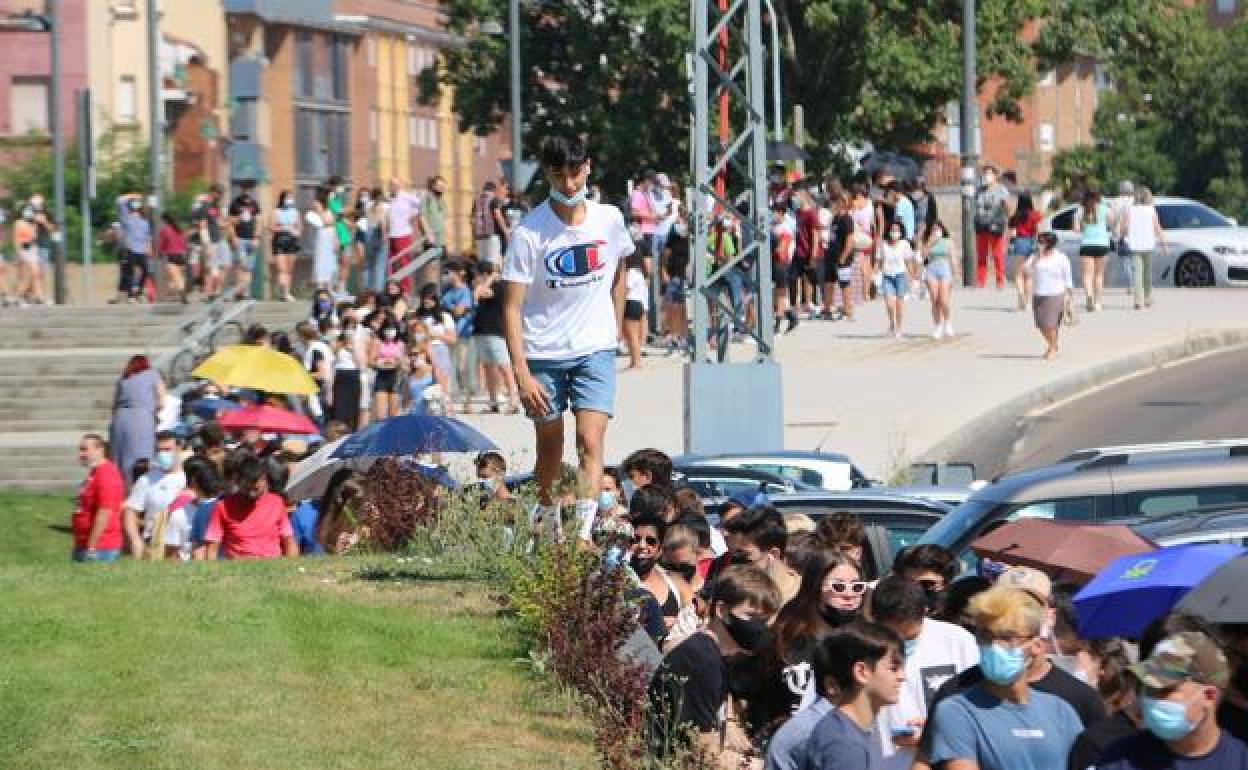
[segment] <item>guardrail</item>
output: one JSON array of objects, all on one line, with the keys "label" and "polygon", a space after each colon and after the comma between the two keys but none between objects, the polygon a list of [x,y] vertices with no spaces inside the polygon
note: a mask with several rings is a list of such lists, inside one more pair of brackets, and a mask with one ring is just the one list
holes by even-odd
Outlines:
[{"label": "guardrail", "polygon": [[154,366],[165,375],[166,380],[171,386],[189,380],[191,370],[201,361],[213,353],[221,345],[242,343],[245,327],[250,323],[255,304],[253,299],[235,300],[238,290],[225,293],[211,303],[196,317],[184,323],[176,334],[171,336],[175,342],[174,349],[161,353],[154,358]]}]

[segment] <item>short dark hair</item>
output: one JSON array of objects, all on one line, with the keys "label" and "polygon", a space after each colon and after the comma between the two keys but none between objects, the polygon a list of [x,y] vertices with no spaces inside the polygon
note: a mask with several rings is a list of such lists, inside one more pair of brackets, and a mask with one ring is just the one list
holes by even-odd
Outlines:
[{"label": "short dark hair", "polygon": [[110,446],[106,439],[101,435],[97,433],[87,433],[83,435],[82,440],[91,442],[97,446],[101,447],[106,457],[108,457],[110,453]]},{"label": "short dark hair", "polygon": [[865,527],[857,516],[849,512],[841,511],[820,518],[816,526],[816,531],[828,547],[856,546],[861,547],[865,545]]},{"label": "short dark hair", "polygon": [[725,532],[743,536],[762,550],[777,548],[783,553],[787,546],[787,532],[783,516],[780,511],[771,506],[756,506],[737,515],[724,524]]},{"label": "short dark hair", "polygon": [[499,452],[491,451],[486,451],[478,455],[475,461],[475,468],[479,470],[483,468],[487,468],[500,473],[505,473],[507,469],[505,458]]},{"label": "short dark hair", "polygon": [[171,440],[175,441],[180,447],[181,441],[175,432],[171,430],[160,430],[155,435],[155,441],[157,442]]},{"label": "short dark hair", "polygon": [[192,456],[184,462],[184,470],[187,480],[187,485],[197,487],[204,496],[209,498],[219,496],[223,485],[215,464],[205,458]]},{"label": "short dark hair", "polygon": [[948,582],[954,581],[959,571],[959,564],[956,556],[948,549],[936,544],[919,544],[903,549],[894,560],[893,571],[898,574],[908,571],[930,571],[939,574]]},{"label": "short dark hair", "polygon": [[815,559],[829,551],[822,541],[814,532],[804,531],[787,534],[785,549],[785,562],[794,570],[799,573],[804,573],[806,569]]},{"label": "short dark hair", "polygon": [[675,504],[679,515],[683,517],[688,514],[692,514],[700,516],[705,516],[705,507],[697,491],[687,486],[675,490],[674,497]]},{"label": "short dark hair", "polygon": [[620,471],[626,474],[635,471],[650,474],[653,483],[671,487],[672,482],[673,467],[670,457],[660,450],[652,448],[645,448],[631,452],[620,465]]},{"label": "short dark hair", "polygon": [[239,490],[247,489],[260,479],[268,477],[266,463],[258,458],[254,454],[248,453],[237,459],[232,469],[233,481]]},{"label": "short dark hair", "polygon": [[871,611],[873,619],[880,622],[887,621],[910,622],[923,620],[926,613],[926,593],[918,583],[903,578],[898,575],[890,575],[880,580],[873,591],[871,599]]},{"label": "short dark hair", "polygon": [[579,166],[588,160],[589,154],[585,142],[578,138],[567,136],[550,136],[543,141],[540,151],[541,165],[545,168],[566,168],[572,166]]},{"label": "short dark hair", "polygon": [[274,455],[270,455],[264,462],[269,489],[272,492],[284,495],[286,486],[289,480],[290,472],[288,465],[280,460]]},{"label": "short dark hair", "polygon": [[711,527],[705,515],[690,511],[680,513],[672,526],[682,526],[689,529],[696,535],[699,548],[709,548],[711,540]]},{"label": "short dark hair", "polygon": [[862,661],[874,668],[889,653],[900,656],[903,644],[898,635],[890,629],[875,623],[863,621],[853,621],[834,630],[820,641],[813,656],[816,690],[826,697],[835,695],[827,691],[825,682],[830,679],[837,685],[835,696],[840,700],[852,698],[858,690],[853,671],[855,665]]},{"label": "short dark hair", "polygon": [[668,487],[652,484],[637,490],[633,495],[629,503],[629,517],[635,519],[640,516],[652,515],[662,517],[668,507],[675,507],[674,497]]},{"label": "short dark hair", "polygon": [[749,565],[733,565],[723,569],[710,587],[708,594],[711,602],[733,607],[748,603],[753,605],[762,612],[769,615],[776,613],[784,600],[775,583],[766,572],[759,568]]},{"label": "short dark hair", "polygon": [[643,527],[651,527],[656,530],[660,544],[665,540],[668,525],[665,520],[660,516],[652,514],[643,514],[632,518],[631,523],[634,532]]}]

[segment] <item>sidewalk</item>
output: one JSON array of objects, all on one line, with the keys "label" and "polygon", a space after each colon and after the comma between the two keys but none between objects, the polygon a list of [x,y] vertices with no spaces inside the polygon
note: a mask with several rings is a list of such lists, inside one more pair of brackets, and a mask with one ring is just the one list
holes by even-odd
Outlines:
[{"label": "sidewalk", "polygon": [[[845,452],[871,477],[887,479],[897,469],[930,452],[937,455],[960,442],[975,439],[962,428],[989,420],[1015,420],[1024,409],[1193,352],[1231,344],[1248,343],[1248,293],[1234,289],[1157,291],[1152,310],[1133,311],[1129,295],[1111,289],[1101,313],[1079,313],[1079,324],[1062,328],[1062,352],[1055,361],[1042,361],[1043,342],[1033,325],[1031,312],[1016,312],[1013,292],[990,289],[955,291],[953,320],[957,338],[932,340],[929,305],[925,302],[906,303],[903,339],[888,337],[885,311],[881,301],[857,309],[857,322],[808,321],[777,342],[778,359],[783,365],[786,448]],[[616,416],[608,432],[606,458],[615,463],[633,449],[650,446],[675,454],[683,453],[683,358],[673,356],[643,359],[643,370],[619,372]],[[505,449],[514,470],[529,470],[533,462],[531,427],[521,416],[471,415],[465,418],[483,429]],[[564,452],[571,462],[576,455],[570,440]]]}]

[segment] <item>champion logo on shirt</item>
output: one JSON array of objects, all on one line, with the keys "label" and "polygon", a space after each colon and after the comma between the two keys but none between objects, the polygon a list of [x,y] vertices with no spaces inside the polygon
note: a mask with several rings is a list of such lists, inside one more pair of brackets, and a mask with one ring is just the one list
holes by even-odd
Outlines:
[{"label": "champion logo on shirt", "polygon": [[544,261],[548,276],[547,283],[550,288],[570,288],[584,285],[601,280],[606,263],[600,249],[608,243],[604,239],[591,242],[573,245],[548,253]]}]

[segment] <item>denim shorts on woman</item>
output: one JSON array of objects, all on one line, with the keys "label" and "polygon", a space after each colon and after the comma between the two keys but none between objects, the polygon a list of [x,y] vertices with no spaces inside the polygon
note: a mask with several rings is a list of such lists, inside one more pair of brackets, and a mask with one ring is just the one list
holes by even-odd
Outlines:
[{"label": "denim shorts on woman", "polygon": [[953,277],[951,264],[947,258],[928,263],[926,270],[926,279],[930,281],[943,282],[951,282]]},{"label": "denim shorts on woman", "polygon": [[908,287],[907,273],[900,273],[896,274],[882,274],[881,292],[884,297],[902,297],[906,295]]},{"label": "denim shorts on woman", "polygon": [[600,412],[612,417],[616,385],[615,350],[607,350],[568,360],[530,360],[529,366],[532,376],[544,389],[550,403],[550,412],[542,416],[527,415],[538,422],[548,422],[556,420],[569,408],[575,413],[583,410]]}]

